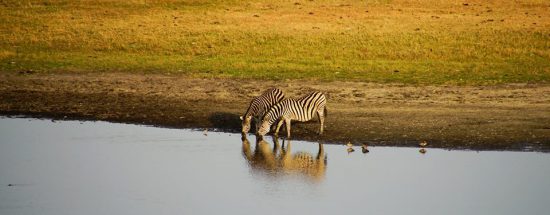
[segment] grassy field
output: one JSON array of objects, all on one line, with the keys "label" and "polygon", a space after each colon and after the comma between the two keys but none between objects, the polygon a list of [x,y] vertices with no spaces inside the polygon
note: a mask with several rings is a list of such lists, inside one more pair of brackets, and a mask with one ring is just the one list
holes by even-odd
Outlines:
[{"label": "grassy field", "polygon": [[0,0],[0,71],[7,72],[33,71],[40,72],[100,72],[175,73],[201,77],[219,77],[281,79],[311,78],[321,80],[352,80],[385,83],[432,84],[451,84],[466,85],[512,83],[550,83],[550,0],[522,0],[518,1],[498,0],[446,0],[313,1],[237,1],[147,1],[90,1],[52,0],[33,1],[17,0]]}]

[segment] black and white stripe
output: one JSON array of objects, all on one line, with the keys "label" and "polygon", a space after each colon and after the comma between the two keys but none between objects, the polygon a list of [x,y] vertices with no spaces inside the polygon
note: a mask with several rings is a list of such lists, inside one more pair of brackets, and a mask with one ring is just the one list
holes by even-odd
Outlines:
[{"label": "black and white stripe", "polygon": [[294,120],[303,122],[311,120],[317,113],[320,125],[319,134],[323,134],[324,120],[326,109],[326,97],[322,92],[315,91],[299,99],[285,99],[275,105],[267,112],[263,118],[262,123],[258,132],[260,135],[264,135],[269,132],[270,127],[278,120],[280,120],[274,133],[277,134],[282,124],[286,122],[287,136],[290,137],[290,126],[291,120]]},{"label": "black and white stripe", "polygon": [[251,101],[249,107],[243,116],[241,116],[242,124],[242,132],[247,133],[250,129],[250,125],[253,117],[254,119],[255,117],[256,127],[257,130],[259,126],[260,120],[271,107],[279,102],[284,99],[284,94],[281,89],[272,88],[267,90],[262,94]]}]

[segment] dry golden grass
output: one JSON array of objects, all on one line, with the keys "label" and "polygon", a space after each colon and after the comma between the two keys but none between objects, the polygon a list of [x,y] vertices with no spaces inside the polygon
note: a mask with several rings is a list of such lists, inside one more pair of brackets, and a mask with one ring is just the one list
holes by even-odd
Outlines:
[{"label": "dry golden grass", "polygon": [[0,70],[7,71],[33,70],[40,71],[86,71],[170,72],[198,76],[282,79],[291,78],[311,78],[325,80],[350,80],[431,84],[490,84],[524,82],[547,83],[550,78],[550,2],[542,0],[508,1],[504,0],[482,1],[455,1],[433,0],[407,1],[402,0],[358,1],[218,1],[14,1],[0,0]]}]

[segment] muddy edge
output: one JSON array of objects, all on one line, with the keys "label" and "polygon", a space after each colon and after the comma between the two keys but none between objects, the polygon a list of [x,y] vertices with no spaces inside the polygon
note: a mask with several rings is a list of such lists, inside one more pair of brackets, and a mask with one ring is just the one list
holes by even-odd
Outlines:
[{"label": "muddy edge", "polygon": [[298,97],[312,90],[320,90],[328,94],[328,115],[324,136],[315,135],[318,128],[317,120],[307,123],[293,123],[292,138],[332,143],[351,142],[382,146],[416,146],[421,141],[428,141],[431,147],[482,150],[524,150],[547,151],[550,147],[550,84],[512,84],[496,86],[412,86],[393,84],[379,84],[356,82],[333,82],[290,80],[275,81],[232,79],[212,79],[194,78],[176,75],[152,75],[119,73],[65,74],[22,74],[8,73],[0,75],[0,115],[25,115],[35,117],[100,120],[182,128],[208,128],[239,133],[240,125],[239,115],[245,111],[250,100],[269,87],[279,87],[290,97]]}]

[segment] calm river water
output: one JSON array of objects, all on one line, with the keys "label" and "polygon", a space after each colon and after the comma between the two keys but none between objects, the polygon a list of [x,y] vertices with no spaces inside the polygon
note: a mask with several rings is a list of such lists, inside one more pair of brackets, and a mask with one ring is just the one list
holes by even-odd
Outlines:
[{"label": "calm river water", "polygon": [[422,155],[418,148],[370,147],[370,152],[364,155],[357,145],[354,152],[348,153],[345,146],[298,141],[274,140],[270,137],[258,142],[252,134],[245,139],[238,134],[172,129],[102,122],[57,121],[14,118],[0,118],[0,214],[133,214],[378,214],[550,214],[550,154],[534,152],[456,151],[429,149]]}]

